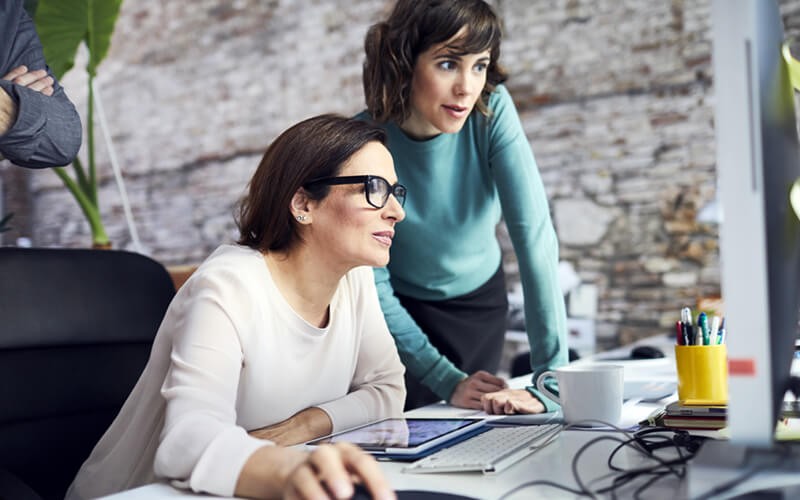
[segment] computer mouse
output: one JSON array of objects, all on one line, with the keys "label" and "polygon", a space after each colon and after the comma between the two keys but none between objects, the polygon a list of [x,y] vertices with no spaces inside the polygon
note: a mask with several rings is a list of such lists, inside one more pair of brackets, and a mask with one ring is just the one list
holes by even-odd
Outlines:
[{"label": "computer mouse", "polygon": [[364,484],[354,484],[354,493],[350,500],[372,500],[373,497]]},{"label": "computer mouse", "polygon": [[[469,497],[455,494],[440,492],[417,490],[397,490],[396,493],[398,500],[478,500],[473,497]],[[354,484],[355,491],[352,500],[372,500],[372,496],[363,484]]]},{"label": "computer mouse", "polygon": [[656,347],[647,345],[641,345],[633,348],[630,355],[631,359],[649,359],[662,358],[665,356],[664,352],[660,349]]}]

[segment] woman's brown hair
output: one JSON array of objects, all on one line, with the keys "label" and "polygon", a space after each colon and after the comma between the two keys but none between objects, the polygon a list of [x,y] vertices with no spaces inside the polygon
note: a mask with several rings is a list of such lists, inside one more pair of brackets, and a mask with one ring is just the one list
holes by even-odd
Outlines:
[{"label": "woman's brown hair", "polygon": [[[239,204],[237,219],[240,235],[238,243],[262,251],[272,251],[291,250],[299,241],[298,226],[289,209],[293,195],[309,181],[318,178],[336,176],[347,161],[366,144],[375,141],[386,145],[386,133],[376,125],[368,122],[336,115],[326,114],[302,121],[283,132],[268,148],[249,183],[248,192]],[[310,199],[321,200],[330,192],[330,186],[320,185],[313,188],[303,188]]]},{"label": "woman's brown hair", "polygon": [[374,25],[369,29],[365,39],[366,58],[363,69],[363,84],[368,112],[377,121],[402,123],[410,114],[410,91],[413,72],[418,56],[434,45],[448,41],[466,26],[467,30],[464,36],[455,41],[450,48],[463,55],[490,51],[490,61],[487,71],[487,80],[480,99],[476,103],[477,110],[488,117],[488,99],[495,87],[506,80],[507,74],[499,64],[501,33],[501,23],[491,7],[482,0],[398,0],[388,19]]}]

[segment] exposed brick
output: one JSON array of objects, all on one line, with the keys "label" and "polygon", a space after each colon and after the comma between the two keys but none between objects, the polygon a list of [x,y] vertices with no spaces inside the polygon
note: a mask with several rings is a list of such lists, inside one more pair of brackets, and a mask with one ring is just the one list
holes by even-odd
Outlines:
[{"label": "exposed brick", "polygon": [[[577,199],[614,210],[612,219],[605,210],[588,211],[582,224],[609,224],[598,242],[588,245],[561,243],[562,258],[570,260],[583,280],[599,286],[597,331],[601,347],[663,331],[670,310],[693,304],[697,296],[719,294],[719,264],[716,226],[696,223],[695,216],[716,194],[709,0],[620,2],[616,0],[496,0],[506,30],[501,61],[511,74],[508,84],[536,156],[552,209],[561,201]],[[168,264],[199,262],[218,245],[236,238],[233,210],[265,148],[283,129],[305,117],[325,112],[355,113],[362,109],[361,68],[366,27],[384,16],[393,1],[254,0],[175,2],[141,0],[124,2],[107,60],[100,66],[97,79],[145,251]],[[36,245],[89,246],[89,230],[77,205],[52,171],[28,172],[29,181],[12,181],[11,167],[1,166],[5,211],[15,210]],[[101,207],[111,239],[117,248],[132,248],[101,135],[97,135]],[[65,88],[81,110],[85,109],[86,77],[78,68],[63,78]],[[782,0],[788,39],[800,32],[800,0]],[[518,281],[517,266],[505,231],[500,227],[510,287]]]}]

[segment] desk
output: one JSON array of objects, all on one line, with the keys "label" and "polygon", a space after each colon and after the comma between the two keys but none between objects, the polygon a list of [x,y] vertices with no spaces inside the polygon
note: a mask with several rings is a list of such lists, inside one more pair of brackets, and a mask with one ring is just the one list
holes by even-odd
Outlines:
[{"label": "desk", "polygon": [[[412,489],[442,491],[457,493],[482,499],[497,499],[519,485],[532,480],[548,480],[570,487],[577,487],[571,468],[573,458],[581,447],[596,437],[612,435],[602,431],[566,430],[552,444],[496,475],[484,475],[477,473],[439,474],[410,474],[401,472],[404,464],[395,462],[382,462],[382,468],[395,490]],[[669,357],[659,359],[622,362],[626,381],[647,380],[675,380],[674,361]],[[607,474],[606,459],[617,443],[604,440],[590,447],[578,463],[578,472],[585,483]],[[191,498],[197,496],[164,484],[152,484],[107,497],[114,500],[130,500]],[[687,496],[685,483],[673,478],[664,478],[647,490],[647,498],[683,498]],[[425,417],[443,417],[484,415],[480,412],[455,408],[439,403],[408,412],[408,416]],[[645,418],[654,410],[663,406],[666,401],[649,403],[635,402],[624,405],[622,426],[628,426]],[[519,500],[533,498],[576,498],[567,492],[550,487],[536,486],[510,495],[507,500]],[[625,449],[619,454],[616,463],[623,468],[646,464],[638,453]],[[630,498],[642,482],[635,482],[632,486],[619,490],[620,498]],[[519,377],[511,381],[511,387],[523,387],[530,382],[529,377]],[[596,358],[612,357],[629,352],[629,347],[605,353]],[[656,344],[669,355],[671,351],[670,341],[665,337],[663,346]]]},{"label": "desk", "polygon": [[[563,432],[552,444],[496,475],[484,475],[476,473],[442,474],[407,474],[402,472],[403,463],[382,462],[382,468],[395,490],[412,489],[451,492],[482,499],[520,500],[534,498],[577,498],[570,493],[550,487],[536,486],[521,490],[507,497],[502,497],[514,488],[531,480],[547,480],[573,488],[577,486],[571,467],[576,453],[591,440],[603,436],[624,436],[600,431],[569,430]],[[637,342],[658,347],[666,354],[666,358],[631,361],[608,361],[625,366],[624,376],[626,381],[672,381],[676,380],[672,337],[659,336]],[[580,458],[577,469],[585,485],[609,472],[605,462],[616,442],[602,441],[591,446]],[[182,499],[215,497],[197,495],[160,483],[145,486],[107,497],[113,500]],[[689,498],[688,482],[669,475],[661,479],[647,489],[641,498]],[[797,483],[794,477],[767,471],[754,477],[742,486],[726,493],[728,497],[758,488]],[[654,410],[664,405],[670,398],[657,402],[629,402],[624,405],[621,425],[626,426],[644,419]],[[472,410],[457,409],[440,403],[411,411],[407,415],[421,417],[473,416],[483,414]],[[650,464],[647,460],[632,450],[626,449],[617,455],[616,465],[627,468]],[[632,346],[622,348],[596,355],[578,362],[600,362],[629,353]],[[644,481],[640,479],[617,491],[619,498],[631,498]],[[717,477],[700,477],[699,483],[705,491],[726,479]],[[526,376],[510,381],[511,387],[522,387],[530,382]],[[704,431],[705,435],[714,435],[717,431]],[[800,364],[793,371],[800,372]],[[713,498],[727,498],[719,495]]]},{"label": "desk", "polygon": [[[481,499],[497,499],[518,485],[534,479],[546,479],[572,487],[576,486],[570,467],[573,458],[578,449],[591,439],[606,434],[601,432],[577,431],[564,431],[554,443],[521,461],[499,474],[493,476],[474,473],[448,474],[407,474],[402,472],[403,463],[382,462],[382,468],[395,489],[415,489],[453,492]],[[579,462],[579,470],[587,481],[600,476],[606,471],[606,459],[615,443],[601,442],[589,449]],[[113,495],[113,500],[130,500],[190,498],[196,496],[162,484],[153,484]],[[647,498],[686,498],[685,483],[672,479],[665,479],[649,488]],[[575,498],[575,496],[553,488],[537,486],[533,488],[522,490],[507,498],[511,500],[520,500],[534,498]],[[624,452],[619,455],[620,460],[615,462],[628,468],[643,462],[635,453]],[[619,498],[632,498],[635,487],[619,490]]]}]

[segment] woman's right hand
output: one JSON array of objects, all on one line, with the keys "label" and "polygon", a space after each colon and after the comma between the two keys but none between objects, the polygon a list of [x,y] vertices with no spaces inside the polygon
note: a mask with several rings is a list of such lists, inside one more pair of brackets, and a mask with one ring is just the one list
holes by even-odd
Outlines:
[{"label": "woman's right hand", "polygon": [[508,387],[505,380],[485,371],[481,370],[474,373],[458,383],[449,401],[450,404],[457,407],[483,410],[481,399],[484,394],[500,391]]},{"label": "woman's right hand", "polygon": [[354,495],[354,482],[363,483],[375,500],[392,500],[397,498],[385,478],[376,460],[353,444],[341,442],[333,444],[320,446],[307,455],[306,459],[296,466],[289,475],[283,493],[284,499],[315,499],[324,498],[347,499]]}]

